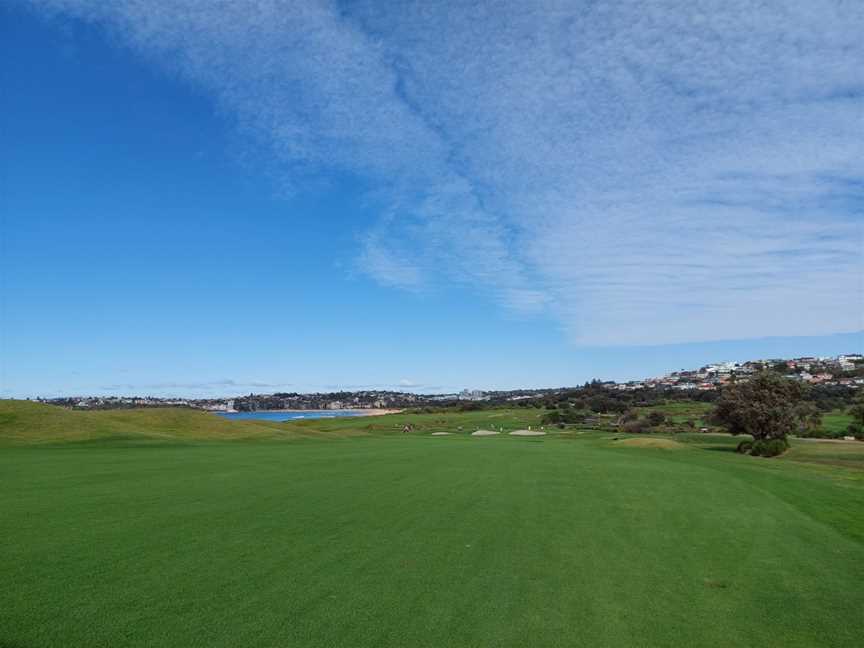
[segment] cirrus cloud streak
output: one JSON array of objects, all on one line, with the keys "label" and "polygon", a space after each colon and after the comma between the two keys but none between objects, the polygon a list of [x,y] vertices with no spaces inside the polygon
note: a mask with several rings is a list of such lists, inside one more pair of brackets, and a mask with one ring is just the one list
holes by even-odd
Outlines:
[{"label": "cirrus cloud streak", "polygon": [[753,0],[624,2],[350,2],[251,0],[124,1],[32,0],[41,9],[104,24],[137,50],[208,89],[253,140],[270,148],[280,174],[299,186],[304,175],[337,170],[358,175],[370,184],[381,218],[362,241],[358,264],[383,284],[411,290],[463,282],[511,310],[552,315],[579,344],[653,344],[780,335],[815,335],[862,329],[862,221],[864,202],[864,4],[831,0],[766,3]]}]

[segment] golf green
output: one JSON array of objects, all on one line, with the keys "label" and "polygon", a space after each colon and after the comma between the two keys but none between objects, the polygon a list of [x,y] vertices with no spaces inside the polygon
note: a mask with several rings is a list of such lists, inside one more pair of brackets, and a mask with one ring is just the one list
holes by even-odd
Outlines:
[{"label": "golf green", "polygon": [[625,447],[600,435],[569,438],[441,437],[403,435],[332,440],[179,444],[150,442],[91,443],[2,449],[0,463],[0,644],[3,648],[134,647],[430,646],[858,646],[864,639],[864,491],[860,472],[833,466],[764,460],[683,444],[676,449]]}]

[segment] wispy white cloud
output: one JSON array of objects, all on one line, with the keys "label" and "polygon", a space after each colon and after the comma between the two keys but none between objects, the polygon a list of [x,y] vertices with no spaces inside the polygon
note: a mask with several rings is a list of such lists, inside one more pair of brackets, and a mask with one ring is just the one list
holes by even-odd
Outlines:
[{"label": "wispy white cloud", "polygon": [[451,386],[421,383],[406,379],[402,379],[394,383],[334,383],[322,385],[318,385],[315,389],[329,391],[359,390],[380,391],[416,392],[431,393],[436,393],[445,390],[456,391],[455,387]]},{"label": "wispy white cloud", "polygon": [[781,335],[824,334],[864,328],[862,303],[864,171],[864,4],[834,0],[765,3],[754,0],[595,3],[566,1],[449,3],[216,0],[33,0],[37,6],[106,24],[131,46],[209,89],[245,132],[272,150],[286,179],[333,168],[360,175],[373,185],[382,216],[358,254],[362,268],[385,284],[415,290],[434,283],[466,282],[511,309],[552,314],[577,342],[591,344],[644,344]]},{"label": "wispy white cloud", "polygon": [[99,390],[103,392],[133,394],[175,393],[179,391],[186,393],[191,392],[198,394],[212,392],[225,393],[234,390],[263,389],[267,390],[282,389],[290,387],[292,383],[277,383],[257,381],[239,381],[231,379],[185,382],[162,382],[134,384],[130,383],[122,383],[100,386]]}]

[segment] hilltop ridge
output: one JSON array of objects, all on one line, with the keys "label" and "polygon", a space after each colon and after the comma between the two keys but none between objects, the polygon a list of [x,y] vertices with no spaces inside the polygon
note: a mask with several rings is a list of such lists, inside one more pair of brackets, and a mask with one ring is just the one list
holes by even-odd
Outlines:
[{"label": "hilltop ridge", "polygon": [[109,440],[173,441],[263,439],[290,438],[297,435],[290,429],[280,424],[264,421],[232,421],[201,411],[185,408],[160,408],[90,411],[79,411],[28,401],[0,400],[0,445],[12,445]]}]

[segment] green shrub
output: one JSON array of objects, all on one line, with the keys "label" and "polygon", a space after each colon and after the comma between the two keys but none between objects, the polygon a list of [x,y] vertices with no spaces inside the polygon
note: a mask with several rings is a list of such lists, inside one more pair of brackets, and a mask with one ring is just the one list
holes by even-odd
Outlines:
[{"label": "green shrub", "polygon": [[619,420],[623,424],[628,422],[637,420],[639,417],[638,411],[634,409],[631,409],[622,414]]},{"label": "green shrub", "polygon": [[745,440],[740,442],[736,448],[736,452],[744,454],[749,454],[753,446],[753,442]]},{"label": "green shrub", "polygon": [[555,409],[551,410],[544,415],[540,422],[544,424],[555,425],[563,423],[570,424],[581,424],[586,422],[586,416],[584,412],[568,407],[561,409]]},{"label": "green shrub", "polygon": [[649,427],[647,421],[640,419],[632,420],[627,422],[622,426],[622,430],[627,433],[634,434],[638,434],[642,433],[647,432]]},{"label": "green shrub", "polygon": [[753,442],[750,454],[754,456],[769,457],[779,456],[788,449],[788,442],[784,439],[760,439]]},{"label": "green shrub", "polygon": [[547,412],[542,418],[541,423],[550,425],[561,424],[563,423],[561,413],[558,409]]},{"label": "green shrub", "polygon": [[661,412],[657,411],[652,411],[648,416],[648,421],[651,426],[658,426],[664,423],[666,419],[665,415]]}]

